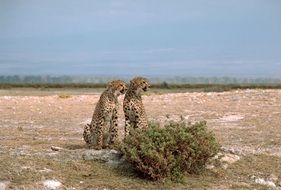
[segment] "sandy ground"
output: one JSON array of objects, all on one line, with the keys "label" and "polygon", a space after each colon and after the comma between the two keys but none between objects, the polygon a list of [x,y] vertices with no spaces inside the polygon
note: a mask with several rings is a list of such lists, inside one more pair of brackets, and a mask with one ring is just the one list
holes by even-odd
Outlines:
[{"label": "sandy ground", "polygon": [[[149,120],[154,120],[164,123],[170,120],[184,120],[193,122],[206,119],[208,126],[215,134],[223,149],[239,156],[241,159],[226,169],[205,174],[204,189],[261,189],[266,186],[256,184],[254,177],[259,177],[268,181],[272,176],[277,179],[272,179],[278,189],[281,178],[281,90],[238,90],[234,91],[216,93],[212,92],[207,93],[199,92],[152,94],[144,95],[143,100]],[[55,92],[42,94],[23,91],[15,93],[7,91],[0,92],[0,169],[0,181],[8,187],[16,189],[42,188],[42,180],[52,178],[59,180],[64,184],[64,189],[86,189],[90,187],[96,187],[91,179],[80,179],[69,181],[59,170],[61,166],[55,166],[51,164],[41,163],[40,159],[53,159],[51,146],[60,146],[72,150],[85,148],[82,138],[83,126],[90,121],[94,107],[99,98],[100,92],[90,93]],[[157,188],[156,184],[150,184],[146,181],[139,181],[128,176],[122,176],[120,182],[128,184],[123,186],[117,182],[111,185],[109,189],[144,188]],[[37,171],[52,168],[54,175],[50,172],[43,173],[31,179],[18,177],[26,173],[20,173],[25,166]],[[178,185],[173,187],[177,189],[193,188],[201,189],[200,183],[201,177],[190,177],[198,182],[188,181],[193,186]],[[119,126],[125,125],[121,104],[119,112],[120,117]],[[101,179],[99,179],[97,189],[106,183]],[[76,161],[83,167],[90,173],[90,169],[83,165],[83,161]],[[62,159],[67,160],[72,160],[71,153]],[[111,173],[109,168],[104,168],[105,172]],[[57,161],[61,162],[60,157],[56,156]],[[123,130],[120,126],[120,134],[122,135]],[[118,174],[113,178],[118,181]],[[67,94],[67,96],[62,96],[58,94]],[[140,186],[133,186],[138,182]],[[170,188],[164,184],[163,188]],[[78,183],[88,184],[83,186]],[[119,103],[122,103],[122,96]]]}]

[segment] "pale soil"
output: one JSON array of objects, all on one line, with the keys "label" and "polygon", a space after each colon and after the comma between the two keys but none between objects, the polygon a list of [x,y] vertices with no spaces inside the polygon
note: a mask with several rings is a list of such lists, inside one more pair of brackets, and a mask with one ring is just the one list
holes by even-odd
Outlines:
[{"label": "pale soil", "polygon": [[[80,150],[84,150],[85,146],[82,138],[83,126],[90,121],[94,107],[99,98],[100,92],[53,91],[44,93],[22,90],[22,96],[20,91],[0,90],[0,181],[9,183],[9,188],[20,189],[43,189],[42,180],[52,179],[60,181],[63,185],[63,189],[156,189],[160,188],[165,189],[260,189],[264,187],[255,184],[251,177],[253,175],[266,179],[272,174],[278,178],[275,182],[277,187],[281,180],[281,90],[242,90],[216,93],[212,92],[207,93],[199,92],[152,94],[144,95],[143,100],[149,120],[155,120],[164,123],[170,120],[185,120],[193,122],[206,119],[209,129],[213,131],[224,150],[229,151],[241,157],[241,159],[225,169],[218,169],[214,171],[207,171],[198,176],[187,176],[184,184],[176,184],[169,182],[162,184],[150,182],[125,171],[119,172],[97,162],[83,161],[78,155]],[[51,151],[50,146],[60,146],[70,151],[61,153]],[[124,120],[120,104],[120,134],[122,135]],[[62,94],[71,96],[58,96]]]}]

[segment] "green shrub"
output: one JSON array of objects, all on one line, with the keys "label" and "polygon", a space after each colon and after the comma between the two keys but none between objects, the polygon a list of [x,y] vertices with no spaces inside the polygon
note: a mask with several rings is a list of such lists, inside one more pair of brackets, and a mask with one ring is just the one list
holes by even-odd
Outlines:
[{"label": "green shrub", "polygon": [[120,150],[124,153],[127,160],[139,171],[146,177],[152,180],[158,180],[167,177],[177,181],[180,180],[185,172],[192,174],[197,173],[203,169],[208,159],[216,154],[219,149],[219,145],[211,132],[207,131],[206,122],[200,122],[193,125],[182,122],[177,123],[172,122],[164,127],[160,127],[159,124],[154,123],[150,124],[148,128],[144,130],[140,129],[135,129],[130,132],[130,135],[126,136]]}]

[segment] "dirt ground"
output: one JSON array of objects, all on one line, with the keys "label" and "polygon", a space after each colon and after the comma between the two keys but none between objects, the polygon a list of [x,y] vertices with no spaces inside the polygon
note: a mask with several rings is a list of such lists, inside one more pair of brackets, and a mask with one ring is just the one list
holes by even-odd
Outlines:
[{"label": "dirt ground", "polygon": [[[281,180],[281,90],[241,90],[225,92],[187,92],[175,93],[171,92],[159,93],[155,92],[144,95],[143,100],[149,120],[153,120],[164,123],[170,120],[184,120],[192,122],[206,120],[209,128],[214,132],[224,151],[231,153],[239,158],[223,168],[208,169],[200,175],[187,175],[183,183],[163,182],[159,183],[149,181],[141,178],[132,172],[120,169],[112,168],[102,163],[95,161],[85,161],[79,157],[78,153],[86,148],[82,138],[83,126],[90,121],[94,107],[100,95],[100,91],[66,90],[52,90],[46,91],[30,89],[0,90],[0,190],[1,184],[9,189],[44,189],[43,180],[56,180],[62,183],[61,189],[259,189],[280,188]],[[121,136],[123,131],[124,118],[120,104],[120,119],[119,123]],[[52,145],[64,148],[63,152],[50,150]],[[264,180],[265,184],[257,180]],[[122,105],[122,96],[119,101]],[[268,185],[271,181],[274,185]]]}]

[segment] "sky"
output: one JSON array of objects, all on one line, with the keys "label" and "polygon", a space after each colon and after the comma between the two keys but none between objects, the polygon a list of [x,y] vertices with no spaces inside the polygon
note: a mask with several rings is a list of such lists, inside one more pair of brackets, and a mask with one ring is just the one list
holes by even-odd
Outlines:
[{"label": "sky", "polygon": [[219,76],[242,77],[276,77],[281,78],[281,0],[133,0],[12,0],[0,0],[0,75],[47,75],[122,75],[126,76],[135,75],[158,76]]}]

